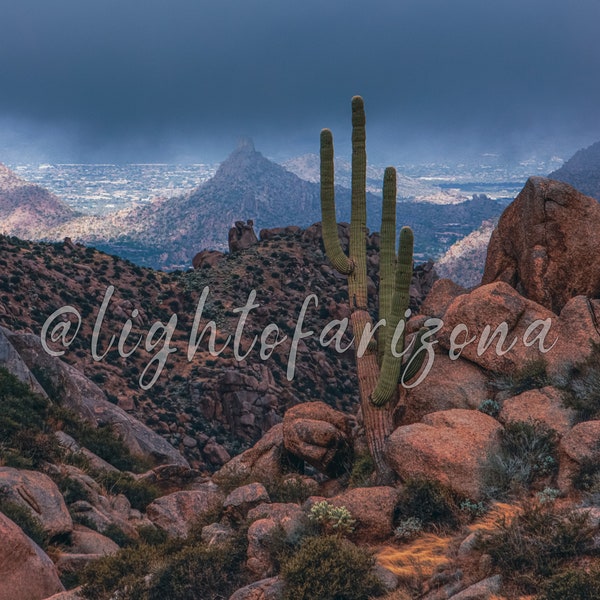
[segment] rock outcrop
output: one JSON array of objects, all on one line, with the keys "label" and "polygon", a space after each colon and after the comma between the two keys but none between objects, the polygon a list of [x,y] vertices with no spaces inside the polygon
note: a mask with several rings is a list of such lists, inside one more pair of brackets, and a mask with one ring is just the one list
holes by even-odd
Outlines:
[{"label": "rock outcrop", "polygon": [[249,248],[258,243],[258,239],[254,231],[254,224],[253,220],[249,220],[245,223],[242,221],[236,221],[233,227],[229,230],[228,239],[229,252],[237,252]]},{"label": "rock outcrop", "polygon": [[580,295],[596,298],[600,296],[600,264],[590,258],[595,257],[600,246],[600,205],[595,199],[585,196],[567,184],[534,176],[528,180],[522,191],[502,215],[490,241],[482,283],[487,284],[499,281],[507,282],[524,296],[558,314],[570,298]]},{"label": "rock outcrop", "polygon": [[460,409],[455,409],[426,415],[421,422],[397,428],[391,435],[387,444],[386,455],[394,471],[404,480],[411,478],[424,478],[436,480],[460,494],[478,500],[482,491],[482,465],[489,454],[498,448],[499,437],[502,426],[493,418],[477,411]]},{"label": "rock outcrop", "polygon": [[0,512],[0,600],[42,600],[64,590],[56,569],[49,557],[14,523]]},{"label": "rock outcrop", "polygon": [[331,408],[322,402],[309,402],[292,407],[284,414],[283,431],[283,437],[285,448],[293,455],[307,462],[320,471],[334,477],[339,476],[347,470],[351,462],[352,456],[352,447],[350,439],[351,430],[349,417]]}]

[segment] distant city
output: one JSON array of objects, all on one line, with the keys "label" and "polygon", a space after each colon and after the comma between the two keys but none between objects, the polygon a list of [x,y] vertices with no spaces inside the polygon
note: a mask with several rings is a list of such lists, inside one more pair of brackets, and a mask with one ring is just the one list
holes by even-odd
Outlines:
[{"label": "distant city", "polygon": [[[156,198],[166,198],[189,192],[214,176],[219,164],[198,163],[198,164],[11,164],[7,165],[24,179],[38,184],[52,191],[73,208],[81,213],[103,215],[123,209],[135,204],[145,204]],[[461,163],[446,162],[442,163],[401,164],[397,166],[399,173],[422,183],[453,191],[465,197],[470,197],[475,194],[485,194],[493,198],[514,198],[530,175],[546,175],[563,164],[563,160],[557,156],[541,159],[533,158],[506,165],[505,158],[491,153],[482,155],[479,159]]]}]

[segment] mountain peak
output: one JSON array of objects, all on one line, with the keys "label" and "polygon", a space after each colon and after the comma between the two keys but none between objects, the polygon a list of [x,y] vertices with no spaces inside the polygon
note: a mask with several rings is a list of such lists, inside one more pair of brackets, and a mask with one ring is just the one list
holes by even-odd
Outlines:
[{"label": "mountain peak", "polygon": [[255,147],[252,139],[246,136],[242,136],[238,141],[236,149],[237,152],[243,151],[244,152],[255,152]]}]

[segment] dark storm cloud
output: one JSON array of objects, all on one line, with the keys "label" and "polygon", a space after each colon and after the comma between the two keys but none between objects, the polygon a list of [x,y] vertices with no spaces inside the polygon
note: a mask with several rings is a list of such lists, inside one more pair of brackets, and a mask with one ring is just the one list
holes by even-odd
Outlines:
[{"label": "dark storm cloud", "polygon": [[300,144],[316,136],[322,126],[342,127],[340,140],[346,135],[350,97],[359,92],[367,101],[370,131],[395,151],[419,143],[424,151],[495,140],[513,144],[532,135],[600,138],[596,112],[600,102],[600,57],[595,38],[600,16],[600,1],[507,0],[490,4],[476,0],[405,0],[361,2],[354,0],[305,0],[301,3],[278,0],[103,0],[21,0],[3,8],[0,23],[0,120],[46,131],[61,131],[80,151],[122,154],[143,152],[159,160],[187,144],[214,149],[222,155],[239,134],[250,134],[276,154],[292,142]]}]

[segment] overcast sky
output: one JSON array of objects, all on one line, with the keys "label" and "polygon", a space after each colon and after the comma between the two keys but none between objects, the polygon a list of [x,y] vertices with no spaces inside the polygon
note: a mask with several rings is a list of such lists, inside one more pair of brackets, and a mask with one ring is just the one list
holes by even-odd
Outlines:
[{"label": "overcast sky", "polygon": [[598,43],[600,0],[506,0],[491,2],[479,0],[311,0],[95,0],[17,0],[3,2],[0,12],[0,162],[14,162],[25,157],[51,161],[157,162],[223,160],[241,135],[252,136],[259,151],[278,158],[318,149],[319,129],[330,126],[342,152],[349,137],[350,96],[360,93],[366,101],[369,158],[386,163],[453,156],[482,151],[520,152],[551,148],[564,155],[600,139],[600,47]]}]

